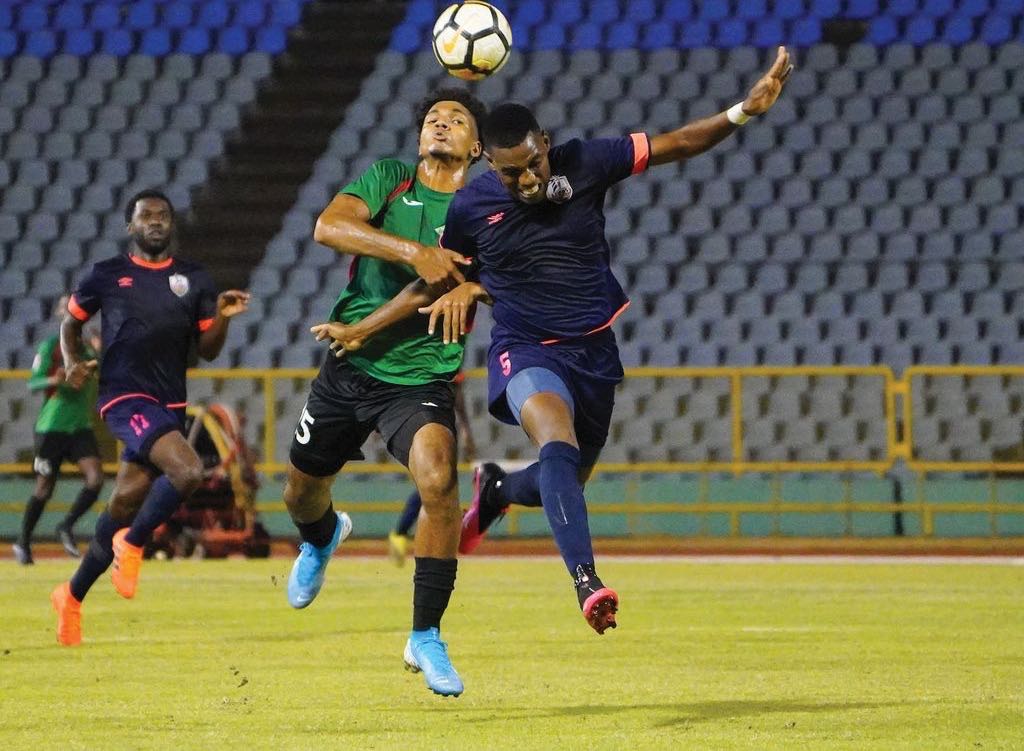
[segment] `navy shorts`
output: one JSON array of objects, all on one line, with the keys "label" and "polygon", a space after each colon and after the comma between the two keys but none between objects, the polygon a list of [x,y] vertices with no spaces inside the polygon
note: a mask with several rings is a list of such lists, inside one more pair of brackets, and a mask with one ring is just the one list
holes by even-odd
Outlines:
[{"label": "navy shorts", "polygon": [[174,431],[184,432],[186,411],[184,407],[172,409],[152,400],[140,397],[124,399],[113,404],[103,410],[103,418],[113,435],[125,445],[121,460],[151,466],[149,459],[149,453],[154,443],[162,436]]},{"label": "navy shorts", "polygon": [[509,379],[526,368],[537,367],[549,370],[559,377],[569,389],[573,399],[575,433],[581,447],[600,448],[606,443],[613,410],[616,386],[622,381],[623,372],[614,335],[610,328],[586,337],[548,345],[517,342],[510,343],[497,339],[493,340],[488,355],[488,377],[489,411],[497,419],[508,424],[518,424],[508,403],[505,392]]}]

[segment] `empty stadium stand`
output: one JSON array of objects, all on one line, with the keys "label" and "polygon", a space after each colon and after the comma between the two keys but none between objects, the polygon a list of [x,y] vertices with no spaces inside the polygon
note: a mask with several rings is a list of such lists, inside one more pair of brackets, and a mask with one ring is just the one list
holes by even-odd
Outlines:
[{"label": "empty stadium stand", "polygon": [[[502,4],[512,23],[516,51],[501,73],[473,87],[489,103],[511,98],[531,105],[556,140],[668,129],[734,104],[755,80],[779,42],[795,47],[797,67],[777,107],[708,154],[628,180],[609,193],[606,222],[616,271],[635,303],[617,327],[625,365],[888,365],[897,373],[914,364],[1024,364],[1024,21],[1024,4],[1015,0],[791,0],[703,3],[686,0],[512,0]],[[287,99],[260,96],[302,15],[305,2],[142,0],[121,14],[117,3],[20,2],[0,8],[0,311],[0,366],[27,367],[49,303],[83,265],[116,252],[121,235],[120,204],[135,188],[162,183],[181,206],[224,203],[252,173],[229,144],[256,100],[274,120]],[[429,28],[445,1],[412,0],[340,120],[304,171],[270,164],[303,184],[275,192],[273,214],[250,245],[263,253],[248,279],[257,301],[247,323],[233,327],[219,366],[310,367],[322,354],[305,332],[310,321],[325,316],[347,278],[346,262],[311,239],[314,218],[337,189],[382,155],[415,156],[413,103],[446,78],[428,50]],[[769,380],[743,404],[750,460],[876,459],[884,449],[876,390],[840,379]],[[727,384],[700,378],[652,392],[642,379],[625,383],[620,395],[609,461],[721,459],[729,453]],[[1022,433],[1024,409],[1017,379],[959,380],[966,414],[943,413],[945,381],[927,382],[915,404],[922,456],[945,458],[980,457]],[[480,390],[470,391],[474,429],[501,454],[526,455],[525,440],[487,418]],[[277,394],[279,444],[286,441],[306,387],[299,381],[291,393]],[[481,365],[486,351],[488,316],[483,310],[468,347],[468,365]],[[217,392],[262,414],[250,386]],[[859,38],[850,45],[831,44],[837,21]],[[17,413],[22,385],[0,382]],[[21,436],[27,424],[18,416],[2,430]]]}]

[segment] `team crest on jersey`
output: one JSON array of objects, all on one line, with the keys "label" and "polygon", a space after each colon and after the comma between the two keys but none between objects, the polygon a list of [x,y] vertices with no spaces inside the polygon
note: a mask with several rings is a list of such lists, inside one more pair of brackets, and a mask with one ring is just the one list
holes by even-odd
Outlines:
[{"label": "team crest on jersey", "polygon": [[573,189],[567,178],[562,175],[552,175],[547,185],[546,191],[547,199],[555,203],[564,203],[571,199],[573,195]]},{"label": "team crest on jersey", "polygon": [[172,274],[168,280],[171,291],[179,297],[184,297],[189,291],[190,287],[188,278],[186,276],[179,274]]}]

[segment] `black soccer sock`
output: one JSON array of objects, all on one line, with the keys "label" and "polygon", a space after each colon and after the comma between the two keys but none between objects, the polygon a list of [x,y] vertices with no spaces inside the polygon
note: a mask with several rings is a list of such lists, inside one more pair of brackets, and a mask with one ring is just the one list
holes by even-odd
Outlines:
[{"label": "black soccer sock", "polygon": [[24,546],[30,544],[33,532],[43,512],[47,501],[39,498],[34,495],[27,501],[22,521],[21,534],[19,539],[19,543]]},{"label": "black soccer sock", "polygon": [[322,548],[330,543],[337,528],[338,520],[332,503],[328,507],[323,516],[319,519],[311,523],[305,523],[295,522],[303,541],[308,542],[318,548]]},{"label": "black soccer sock", "polygon": [[416,557],[415,562],[413,610],[413,630],[422,631],[433,627],[440,628],[440,622],[449,602],[455,583],[458,560],[421,557]]},{"label": "black soccer sock", "polygon": [[83,487],[60,525],[70,532],[76,523],[92,506],[97,500],[99,493],[99,489],[95,488]]},{"label": "black soccer sock", "polygon": [[118,522],[113,519],[108,512],[104,511],[97,519],[94,537],[81,561],[76,573],[72,577],[70,583],[71,594],[81,602],[97,579],[108,569],[113,560],[112,537],[120,529],[129,525],[125,522]]},{"label": "black soccer sock", "polygon": [[408,498],[395,530],[396,533],[407,537],[410,531],[417,521],[422,505],[421,497],[418,491],[413,491]]}]

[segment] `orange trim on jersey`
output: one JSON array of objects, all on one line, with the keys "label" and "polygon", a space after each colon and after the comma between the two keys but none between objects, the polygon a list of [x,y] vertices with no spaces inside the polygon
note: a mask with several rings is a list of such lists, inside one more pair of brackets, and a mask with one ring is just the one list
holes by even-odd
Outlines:
[{"label": "orange trim on jersey", "polygon": [[135,398],[139,398],[159,403],[159,400],[152,396],[142,393],[130,393],[115,398],[103,405],[99,411],[101,418],[107,410],[114,405],[122,401]]},{"label": "orange trim on jersey", "polygon": [[203,319],[198,321],[198,328],[200,332],[205,332],[213,326],[215,318],[209,318],[207,319]]},{"label": "orange trim on jersey", "polygon": [[182,402],[180,403],[170,403],[166,405],[167,408],[172,409],[176,409],[185,408],[188,406],[188,402]]},{"label": "orange trim on jersey", "polygon": [[[583,334],[580,338],[597,333],[610,327],[625,310],[630,306],[631,302],[627,300],[613,315],[606,323]],[[569,340],[566,338],[561,339],[551,339],[542,341],[541,345],[550,345]]]},{"label": "orange trim on jersey", "polygon": [[73,294],[69,299],[68,306],[68,311],[73,317],[82,322],[88,321],[91,317],[90,313],[80,306]]},{"label": "orange trim on jersey", "polygon": [[644,171],[648,165],[650,154],[650,149],[649,140],[646,134],[642,133],[633,133],[629,135],[632,140],[634,149],[634,162],[631,174],[637,174]]},{"label": "orange trim on jersey", "polygon": [[168,258],[162,261],[148,261],[129,254],[128,258],[134,264],[148,269],[157,270],[161,270],[170,267],[173,262],[174,258]]}]

